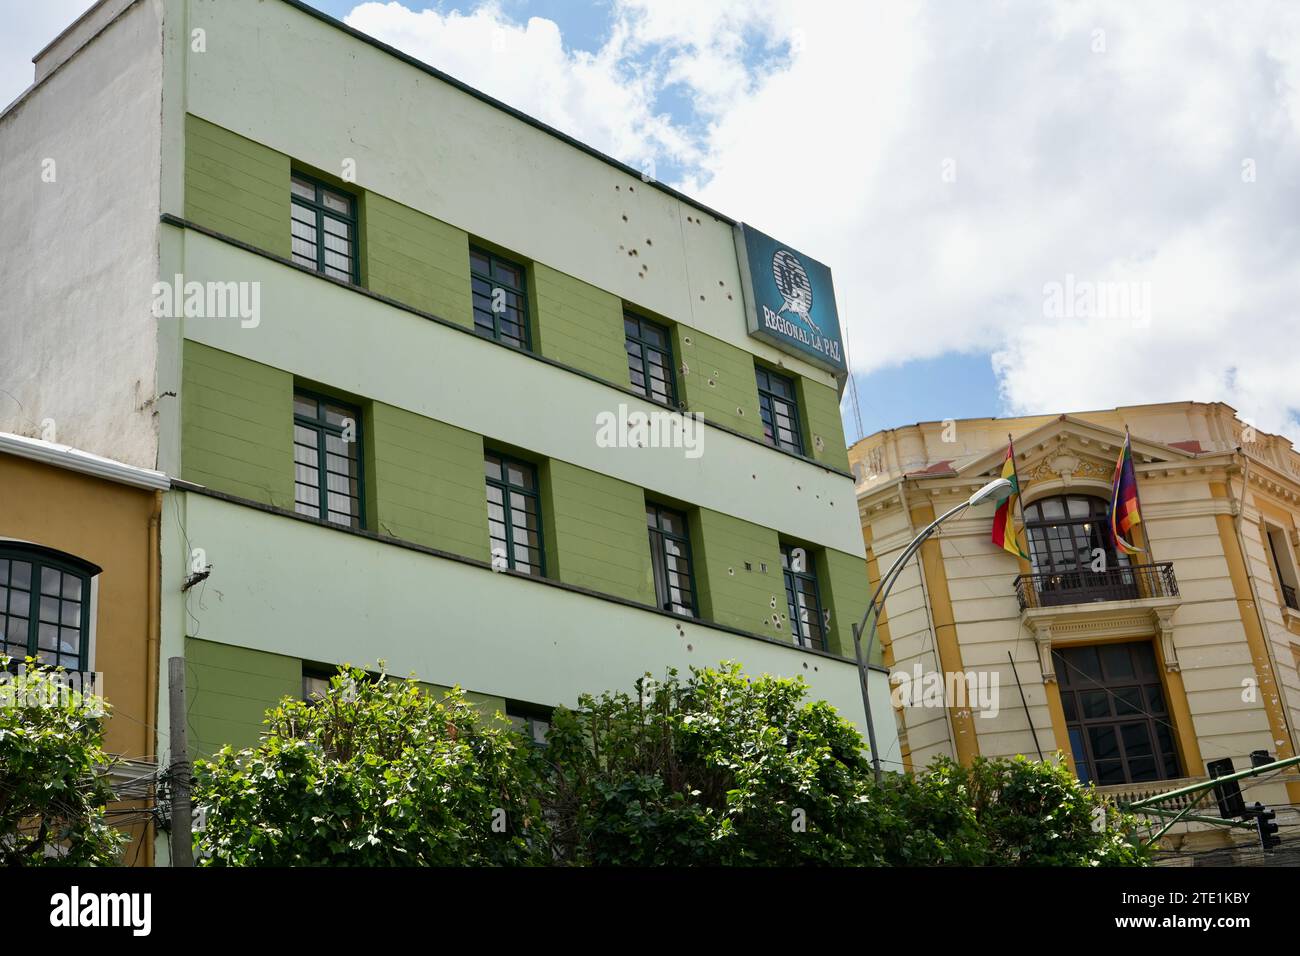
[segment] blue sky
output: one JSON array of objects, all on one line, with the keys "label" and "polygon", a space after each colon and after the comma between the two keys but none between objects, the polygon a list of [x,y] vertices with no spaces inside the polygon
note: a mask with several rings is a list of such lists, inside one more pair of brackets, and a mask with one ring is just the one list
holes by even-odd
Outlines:
[{"label": "blue sky", "polygon": [[[1300,268],[1300,5],[1279,0],[1133,4],[1127,0],[982,4],[744,0],[464,0],[364,3],[318,0],[315,6],[638,168],[828,264],[833,271],[865,432],[927,420],[1094,409],[1157,401],[1225,401],[1258,428],[1300,439]],[[13,100],[31,80],[30,56],[87,6],[87,0],[0,0],[0,102]],[[848,398],[843,417],[850,440],[859,434]]]}]

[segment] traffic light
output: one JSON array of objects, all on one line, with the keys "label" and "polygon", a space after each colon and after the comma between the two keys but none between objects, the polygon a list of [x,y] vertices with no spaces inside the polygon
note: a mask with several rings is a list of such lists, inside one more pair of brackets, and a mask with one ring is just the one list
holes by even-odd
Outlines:
[{"label": "traffic light", "polygon": [[1278,831],[1278,824],[1271,822],[1276,816],[1275,811],[1269,810],[1257,801],[1253,807],[1251,813],[1255,820],[1262,848],[1269,853],[1275,847],[1281,844],[1280,838],[1275,835]]},{"label": "traffic light", "polygon": [[[1238,781],[1231,781],[1226,784],[1215,785],[1214,791],[1221,817],[1228,819],[1247,816],[1245,803]],[[1210,777],[1216,778],[1233,774],[1234,769],[1232,758],[1223,758],[1206,764]]]}]

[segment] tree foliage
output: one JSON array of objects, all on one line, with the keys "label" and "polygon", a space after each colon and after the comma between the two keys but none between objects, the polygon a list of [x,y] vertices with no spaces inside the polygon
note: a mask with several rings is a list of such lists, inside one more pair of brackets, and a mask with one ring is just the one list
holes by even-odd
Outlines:
[{"label": "tree foliage", "polygon": [[546,754],[553,767],[548,803],[559,859],[574,864],[782,865],[854,863],[871,836],[872,821],[867,809],[869,772],[858,733],[825,702],[806,702],[804,681],[764,676],[750,680],[735,663],[696,671],[684,682],[671,670],[663,681],[641,678],[634,694],[612,693],[583,697],[576,710],[555,713]]},{"label": "tree foliage", "polygon": [[269,714],[263,744],[238,753],[227,749],[196,770],[197,797],[208,813],[198,845],[210,864],[251,865],[844,865],[1090,866],[1143,864],[1147,853],[1132,839],[1136,821],[1118,813],[1058,762],[979,759],[969,768],[941,759],[920,775],[890,774],[877,786],[860,734],[825,701],[809,701],[802,678],[747,677],[735,663],[636,681],[634,691],[582,696],[576,708],[556,710],[544,752],[471,706],[458,691],[439,701],[408,682],[370,681],[362,671],[345,670],[319,702],[286,701]]},{"label": "tree foliage", "polygon": [[62,669],[51,669],[28,657],[15,673],[8,670],[10,658],[0,657],[0,867],[41,865],[106,866],[120,864],[122,850],[129,838],[108,823],[104,807],[114,798],[107,774],[114,761],[102,749],[102,720],[108,709],[102,699],[70,690]]},{"label": "tree foliage", "polygon": [[978,759],[970,768],[940,759],[922,775],[890,774],[876,787],[860,734],[825,702],[805,700],[808,687],[801,678],[746,677],[735,664],[724,664],[719,670],[693,670],[685,682],[672,672],[661,683],[643,677],[633,694],[613,693],[584,697],[576,710],[556,713],[547,754],[554,768],[548,806],[561,861],[601,865],[1127,865],[1143,863],[1146,854],[1131,840],[1136,821],[1108,807],[1104,819],[1095,810],[1106,805],[1093,789],[1081,786],[1061,763]]},{"label": "tree foliage", "polygon": [[311,701],[286,700],[267,714],[265,739],[256,747],[237,752],[227,746],[210,761],[195,762],[195,797],[206,818],[197,840],[201,863],[209,865],[276,866],[340,865],[361,866],[528,864],[545,858],[543,849],[527,836],[528,824],[538,816],[536,751],[502,721],[489,720],[456,689],[440,699],[413,682],[375,678],[353,667],[336,674],[323,696]]}]

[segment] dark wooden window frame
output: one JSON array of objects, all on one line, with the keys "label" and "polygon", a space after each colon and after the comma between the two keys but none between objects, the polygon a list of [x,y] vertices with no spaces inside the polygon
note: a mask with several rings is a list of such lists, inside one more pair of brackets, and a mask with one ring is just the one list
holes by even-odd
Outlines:
[{"label": "dark wooden window frame", "polygon": [[[315,467],[319,500],[317,514],[306,516],[314,517],[333,525],[342,525],[330,519],[326,438],[331,435],[341,438],[345,428],[329,423],[322,406],[326,404],[347,411],[355,424],[354,441],[346,443],[354,448],[357,477],[357,512],[354,525],[347,526],[365,530],[366,502],[362,410],[352,404],[305,388],[295,387],[293,393],[295,404],[293,424],[314,431],[316,439],[317,463]],[[316,402],[317,414],[314,419],[297,413],[296,404],[299,397]],[[307,514],[298,510],[297,491],[297,469],[299,465],[295,457],[295,511],[300,514]]]},{"label": "dark wooden window frame", "polygon": [[[352,265],[346,280],[356,284],[360,282],[359,234],[356,196],[304,173],[293,171],[291,177],[314,187],[315,195],[311,200],[301,196],[290,187],[291,203],[310,211],[314,216],[316,252],[315,271],[334,278],[342,278],[327,271],[325,234],[325,219],[329,218],[347,225],[349,232],[349,253]],[[343,213],[326,205],[323,197],[326,192],[347,200],[349,209],[347,213]],[[291,251],[291,259],[303,265],[308,263],[300,261],[299,254]],[[336,265],[327,268],[338,270]]]},{"label": "dark wooden window frame", "polygon": [[[519,572],[530,576],[542,578],[546,577],[544,527],[539,469],[533,463],[489,449],[485,449],[484,459],[493,458],[499,462],[503,479],[493,479],[485,474],[485,485],[498,489],[502,496],[503,522],[506,529],[506,555],[507,565],[510,570],[518,570],[515,552],[516,543],[514,533],[516,529],[513,520],[513,500],[516,496],[532,500],[537,523],[536,532],[537,537],[535,570]],[[532,477],[533,489],[511,483],[508,477],[509,469],[512,465],[529,473]],[[493,546],[489,527],[489,547]],[[491,555],[494,561],[497,555]]]},{"label": "dark wooden window frame", "polygon": [[[690,617],[699,617],[698,593],[694,571],[695,566],[691,545],[688,516],[678,510],[647,501],[646,506],[647,518],[653,517],[653,524],[647,523],[657,606],[662,610]],[[668,555],[665,542],[670,541],[678,545],[687,564],[688,605],[672,599],[672,588],[669,583],[671,573],[667,563]],[[662,518],[666,514],[678,519],[685,533],[680,535],[664,529]]]},{"label": "dark wooden window frame", "polygon": [[[813,551],[802,546],[782,543],[780,547],[782,569],[786,595],[791,635],[798,646],[827,651],[827,630],[818,577],[815,571]],[[816,633],[804,633],[797,596],[804,595],[806,605],[811,598],[810,616],[815,622]],[[797,547],[805,551],[806,568],[801,572],[793,570],[793,552]]]},{"label": "dark wooden window frame", "polygon": [[[1166,688],[1159,673],[1158,661],[1150,641],[1127,642],[1054,648],[1053,653],[1067,729],[1080,779],[1101,786],[1143,783],[1179,778],[1181,773],[1177,734],[1170,717]],[[1119,756],[1103,759],[1117,764],[1123,773],[1124,780],[1100,780],[1093,743],[1092,730],[1112,731]],[[1129,660],[1133,666],[1133,675],[1108,675],[1106,649],[1129,647]],[[1096,650],[1101,674],[1100,682],[1068,661],[1074,652]],[[1124,728],[1141,725],[1151,746],[1151,754],[1129,754],[1130,745],[1125,739]],[[1087,716],[1084,695],[1096,696],[1104,693],[1108,711],[1106,715]],[[1130,762],[1145,759],[1153,761],[1155,776],[1134,778]],[[1150,669],[1143,673],[1131,649],[1143,646]],[[1136,691],[1138,704],[1120,698],[1120,692]],[[1161,746],[1161,728],[1168,734],[1170,747],[1167,751]],[[1159,707],[1153,704],[1151,690],[1158,692]],[[1121,704],[1131,712],[1120,714]],[[1085,766],[1079,766],[1081,756]]]},{"label": "dark wooden window frame", "polygon": [[[674,406],[678,404],[676,381],[676,370],[673,357],[671,328],[642,316],[628,309],[624,309],[625,346],[627,353],[629,380],[632,388],[651,400]],[[666,397],[656,396],[650,386],[650,382],[654,380],[651,371],[652,364],[646,352],[652,352],[662,356],[662,366],[665,371]],[[647,326],[663,336],[664,345],[660,346],[645,338],[643,331]],[[633,370],[638,372],[646,383],[644,387],[638,387],[632,375]],[[629,322],[636,325],[635,332],[628,328]],[[638,355],[633,354],[633,345],[638,350]]]},{"label": "dark wooden window frame", "polygon": [[[482,337],[527,352],[532,351],[530,302],[527,289],[528,271],[524,264],[472,243],[469,249],[470,259],[471,301],[473,297],[473,283],[475,279],[488,283],[490,288],[500,288],[519,297],[521,320],[519,324],[522,330],[521,341],[516,342],[514,334],[502,334],[501,314],[490,308],[486,310],[492,321],[491,335],[478,322],[478,310],[472,307],[474,322],[474,331]],[[519,287],[504,282],[494,275],[492,266],[497,263],[518,272],[521,281]],[[489,271],[486,275],[474,267],[475,256],[488,259]]]},{"label": "dark wooden window frame", "polygon": [[[68,671],[89,671],[91,609],[93,580],[103,570],[96,565],[60,551],[20,542],[0,542],[0,561],[7,562],[4,575],[0,575],[0,591],[5,592],[0,602],[0,631],[7,641],[10,635],[10,620],[26,619],[26,624],[17,626],[26,630],[24,656],[40,657],[49,665],[61,664]],[[39,645],[40,627],[42,623],[64,630],[74,626],[62,624],[63,603],[76,603],[80,605],[77,625],[79,636],[75,667],[69,666],[65,658],[72,656],[59,650],[42,652]],[[80,581],[80,598],[63,598],[61,585],[59,595],[43,594],[42,575],[46,568]],[[13,562],[30,564],[30,577],[26,588],[15,587],[12,568]],[[55,599],[59,621],[42,621],[42,598]],[[15,594],[27,594],[28,607],[26,615],[10,614],[16,607]],[[14,658],[11,667],[21,663],[15,649],[6,644],[1,647]]]},{"label": "dark wooden window frame", "polygon": [[[768,444],[781,450],[801,455],[805,455],[799,402],[798,383],[792,378],[756,364],[755,368],[760,418],[764,427],[764,439]],[[785,416],[790,422],[790,431],[793,441],[782,440],[776,418],[778,414],[777,402],[788,406]],[[785,395],[773,389],[773,383],[781,383],[788,387],[789,395]]]}]

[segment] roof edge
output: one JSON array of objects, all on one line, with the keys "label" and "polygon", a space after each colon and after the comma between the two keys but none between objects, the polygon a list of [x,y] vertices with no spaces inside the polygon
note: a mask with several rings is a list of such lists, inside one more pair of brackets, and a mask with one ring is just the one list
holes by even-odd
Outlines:
[{"label": "roof edge", "polygon": [[0,452],[126,485],[151,490],[168,490],[171,481],[161,472],[130,465],[68,446],[0,431]]}]

